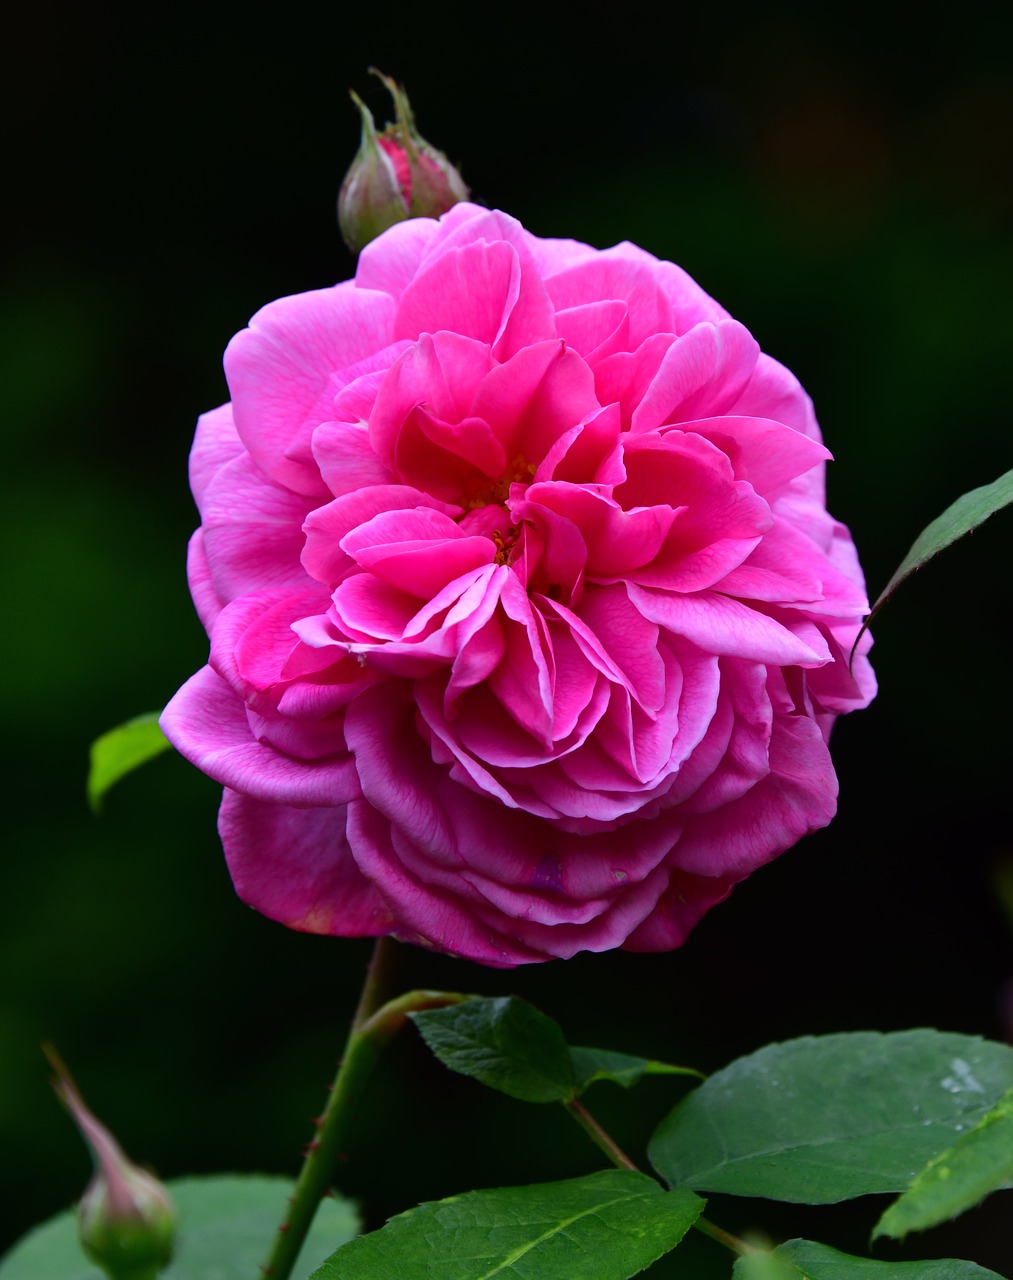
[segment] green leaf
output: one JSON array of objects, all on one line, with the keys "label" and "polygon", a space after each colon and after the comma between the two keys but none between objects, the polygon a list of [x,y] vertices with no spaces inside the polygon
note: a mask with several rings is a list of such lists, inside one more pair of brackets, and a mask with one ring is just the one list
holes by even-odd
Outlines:
[{"label": "green leaf", "polygon": [[476,1191],[419,1206],[390,1220],[383,1228],[345,1245],[314,1274],[311,1280],[376,1280],[380,1277],[395,1277],[399,1280],[486,1280],[498,1276],[515,1280],[626,1280],[675,1247],[698,1216],[705,1202],[683,1188],[669,1193],[644,1174],[623,1170],[610,1170],[562,1182]]},{"label": "green leaf", "polygon": [[672,1185],[681,1183],[697,1189],[805,1203],[829,1203],[869,1193],[906,1191],[926,1163],[951,1146],[958,1134],[979,1122],[1013,1084],[1013,1048],[976,1038],[927,1030],[886,1034],[866,1032],[804,1038],[766,1047],[718,1072],[684,1098],[657,1128],[648,1152],[653,1165]]},{"label": "green leaf", "polygon": [[756,1253],[740,1258],[733,1269],[733,1280],[1004,1280],[1000,1276],[971,1262],[951,1259],[909,1262],[889,1262],[846,1255],[822,1244],[796,1239],[781,1245],[771,1253]]},{"label": "green leaf", "polygon": [[[1013,502],[1013,469],[990,484],[971,490],[960,497],[921,532],[873,606],[870,614],[862,628],[863,632],[875,616],[891,597],[899,585],[941,551],[980,525],[991,515]],[[857,639],[852,654],[857,646]]]},{"label": "green leaf", "polygon": [[100,736],[91,746],[87,793],[89,804],[95,813],[100,811],[103,798],[112,786],[129,773],[171,747],[158,725],[159,711],[138,716]]},{"label": "green leaf", "polygon": [[[179,1213],[176,1255],[159,1280],[248,1280],[258,1274],[295,1184],[288,1179],[262,1176],[220,1175],[179,1179],[166,1184]],[[76,1213],[68,1210],[31,1231],[0,1262],[0,1280],[105,1280],[103,1273],[87,1261],[78,1242]],[[296,1280],[304,1280],[328,1255],[358,1233],[357,1213],[350,1203],[329,1198],[321,1204],[296,1268]]]},{"label": "green leaf", "polygon": [[964,1134],[948,1149],[935,1158],[918,1175],[907,1191],[888,1207],[874,1230],[873,1238],[883,1235],[901,1239],[910,1232],[923,1230],[953,1218],[975,1205],[994,1191],[1009,1186],[1013,1181],[1013,1088],[1000,1101],[971,1131]]},{"label": "green leaf", "polygon": [[576,1095],[576,1082],[569,1050],[558,1024],[525,1001],[515,997],[477,997],[451,1007],[417,1012],[410,1015],[433,1053],[450,1069],[478,1080],[513,1097],[532,1102],[567,1101]]},{"label": "green leaf", "polygon": [[756,1252],[738,1258],[732,1270],[732,1280],[800,1280],[800,1276],[807,1276],[806,1272],[801,1272],[792,1266],[789,1261],[781,1257],[775,1252]]},{"label": "green leaf", "polygon": [[629,1089],[641,1080],[644,1075],[673,1075],[690,1076],[701,1080],[706,1078],[703,1073],[691,1068],[672,1065],[619,1052],[585,1047],[571,1047],[570,1052],[577,1083],[577,1094],[583,1093],[592,1083],[603,1080],[611,1081]]}]

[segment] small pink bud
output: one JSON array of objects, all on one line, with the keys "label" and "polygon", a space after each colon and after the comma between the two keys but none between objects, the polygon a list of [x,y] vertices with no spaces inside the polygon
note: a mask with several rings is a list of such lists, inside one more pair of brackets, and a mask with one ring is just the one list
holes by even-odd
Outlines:
[{"label": "small pink bud", "polygon": [[171,1261],[176,1220],[174,1207],[163,1185],[151,1174],[130,1162],[111,1133],[91,1113],[62,1063],[52,1050],[45,1051],[58,1075],[53,1087],[67,1108],[91,1152],[96,1170],[78,1206],[79,1235],[85,1254],[113,1280],[153,1280]]},{"label": "small pink bud", "polygon": [[360,148],[343,182],[338,199],[338,219],[343,238],[351,251],[356,253],[388,227],[409,217],[436,217],[471,194],[460,175],[444,154],[427,142],[417,131],[406,91],[391,78],[371,69],[383,81],[394,101],[396,120],[377,135],[373,116],[353,91],[351,95],[363,119]]}]

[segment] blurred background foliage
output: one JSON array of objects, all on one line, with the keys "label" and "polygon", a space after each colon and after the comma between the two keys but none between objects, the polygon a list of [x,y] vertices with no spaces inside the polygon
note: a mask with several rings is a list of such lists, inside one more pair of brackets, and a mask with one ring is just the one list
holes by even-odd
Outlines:
[{"label": "blurred background foliage", "polygon": [[[662,19],[635,1],[597,19],[549,6],[146,5],[128,12],[39,2],[8,14],[3,114],[8,192],[0,329],[6,493],[2,514],[5,553],[6,849],[0,874],[0,1247],[81,1193],[87,1157],[49,1090],[38,1041],[53,1039],[97,1113],[164,1176],[229,1168],[293,1173],[337,1054],[368,955],[368,944],[296,936],[246,910],[233,896],[213,829],[219,789],[170,755],[115,790],[97,821],[84,806],[87,744],[105,728],[163,703],[207,654],[184,584],[184,546],[195,520],[184,472],[195,414],[226,398],[219,357],[229,337],[268,299],[343,279],[353,268],[334,227],[336,186],[357,145],[357,119],[345,92],[354,85],[382,119],[386,95],[365,72],[371,62],[407,83],[422,132],[460,164],[479,201],[508,209],[537,234],[572,236],[602,247],[626,237],[685,266],[811,390],[831,450],[830,506],[854,533],[875,594],[920,529],[958,494],[1009,469],[1013,259],[1013,91],[1007,14],[967,4],[945,23],[921,11],[914,25],[886,6],[669,6]],[[1006,1038],[1013,1022],[1009,904],[1010,517],[1000,516],[909,584],[879,620],[874,656],[883,690],[871,709],[838,725],[834,746],[842,790],[838,821],[741,886],[679,953],[658,957],[617,954],[501,974],[415,951],[405,957],[408,983],[522,994],[559,1019],[572,1039],[714,1068],[768,1040],[809,1032],[927,1024]],[[381,1067],[342,1177],[373,1225],[414,1202],[481,1185],[565,1176],[598,1168],[598,1155],[558,1108],[534,1114],[434,1065],[409,1034]],[[728,1201],[711,1215],[732,1230],[811,1235],[862,1251],[878,1206],[812,1211]],[[891,1256],[958,1254],[1013,1272],[1006,1207],[997,1202]],[[635,1152],[680,1088],[660,1077],[623,1096],[602,1085],[596,1108]],[[659,1275],[727,1275],[717,1248],[704,1241]]]}]

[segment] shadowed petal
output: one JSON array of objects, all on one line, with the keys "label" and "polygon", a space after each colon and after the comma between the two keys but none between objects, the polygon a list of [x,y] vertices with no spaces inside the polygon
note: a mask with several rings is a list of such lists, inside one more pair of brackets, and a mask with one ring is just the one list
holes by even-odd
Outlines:
[{"label": "shadowed petal", "polygon": [[300,931],[349,937],[376,936],[389,932],[395,919],[373,884],[361,874],[352,856],[345,835],[345,808],[296,809],[264,802],[226,789],[219,817],[219,830],[234,888],[243,902],[270,918]]}]

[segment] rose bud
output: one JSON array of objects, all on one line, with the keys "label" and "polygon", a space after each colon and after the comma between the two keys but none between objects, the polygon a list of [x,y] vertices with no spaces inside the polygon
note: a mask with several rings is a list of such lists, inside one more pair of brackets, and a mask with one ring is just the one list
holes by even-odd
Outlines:
[{"label": "rose bud", "polygon": [[388,227],[411,216],[437,217],[469,196],[469,190],[448,158],[418,134],[406,92],[394,80],[375,71],[394,99],[396,121],[377,134],[373,115],[353,91],[351,96],[360,112],[362,124],[360,148],[344,179],[338,198],[338,220],[342,235],[351,252],[356,253]]},{"label": "rose bud", "polygon": [[176,1220],[174,1207],[164,1186],[151,1174],[130,1162],[113,1136],[88,1109],[71,1078],[53,1053],[48,1054],[59,1075],[53,1085],[91,1151],[96,1171],[78,1206],[79,1236],[85,1254],[113,1280],[153,1280],[171,1261]]},{"label": "rose bud", "polygon": [[360,148],[342,183],[338,198],[338,220],[342,236],[350,251],[356,253],[388,227],[407,217],[407,210],[397,172],[386,148],[380,146],[371,112],[353,91],[351,95],[361,114],[362,126]]}]

